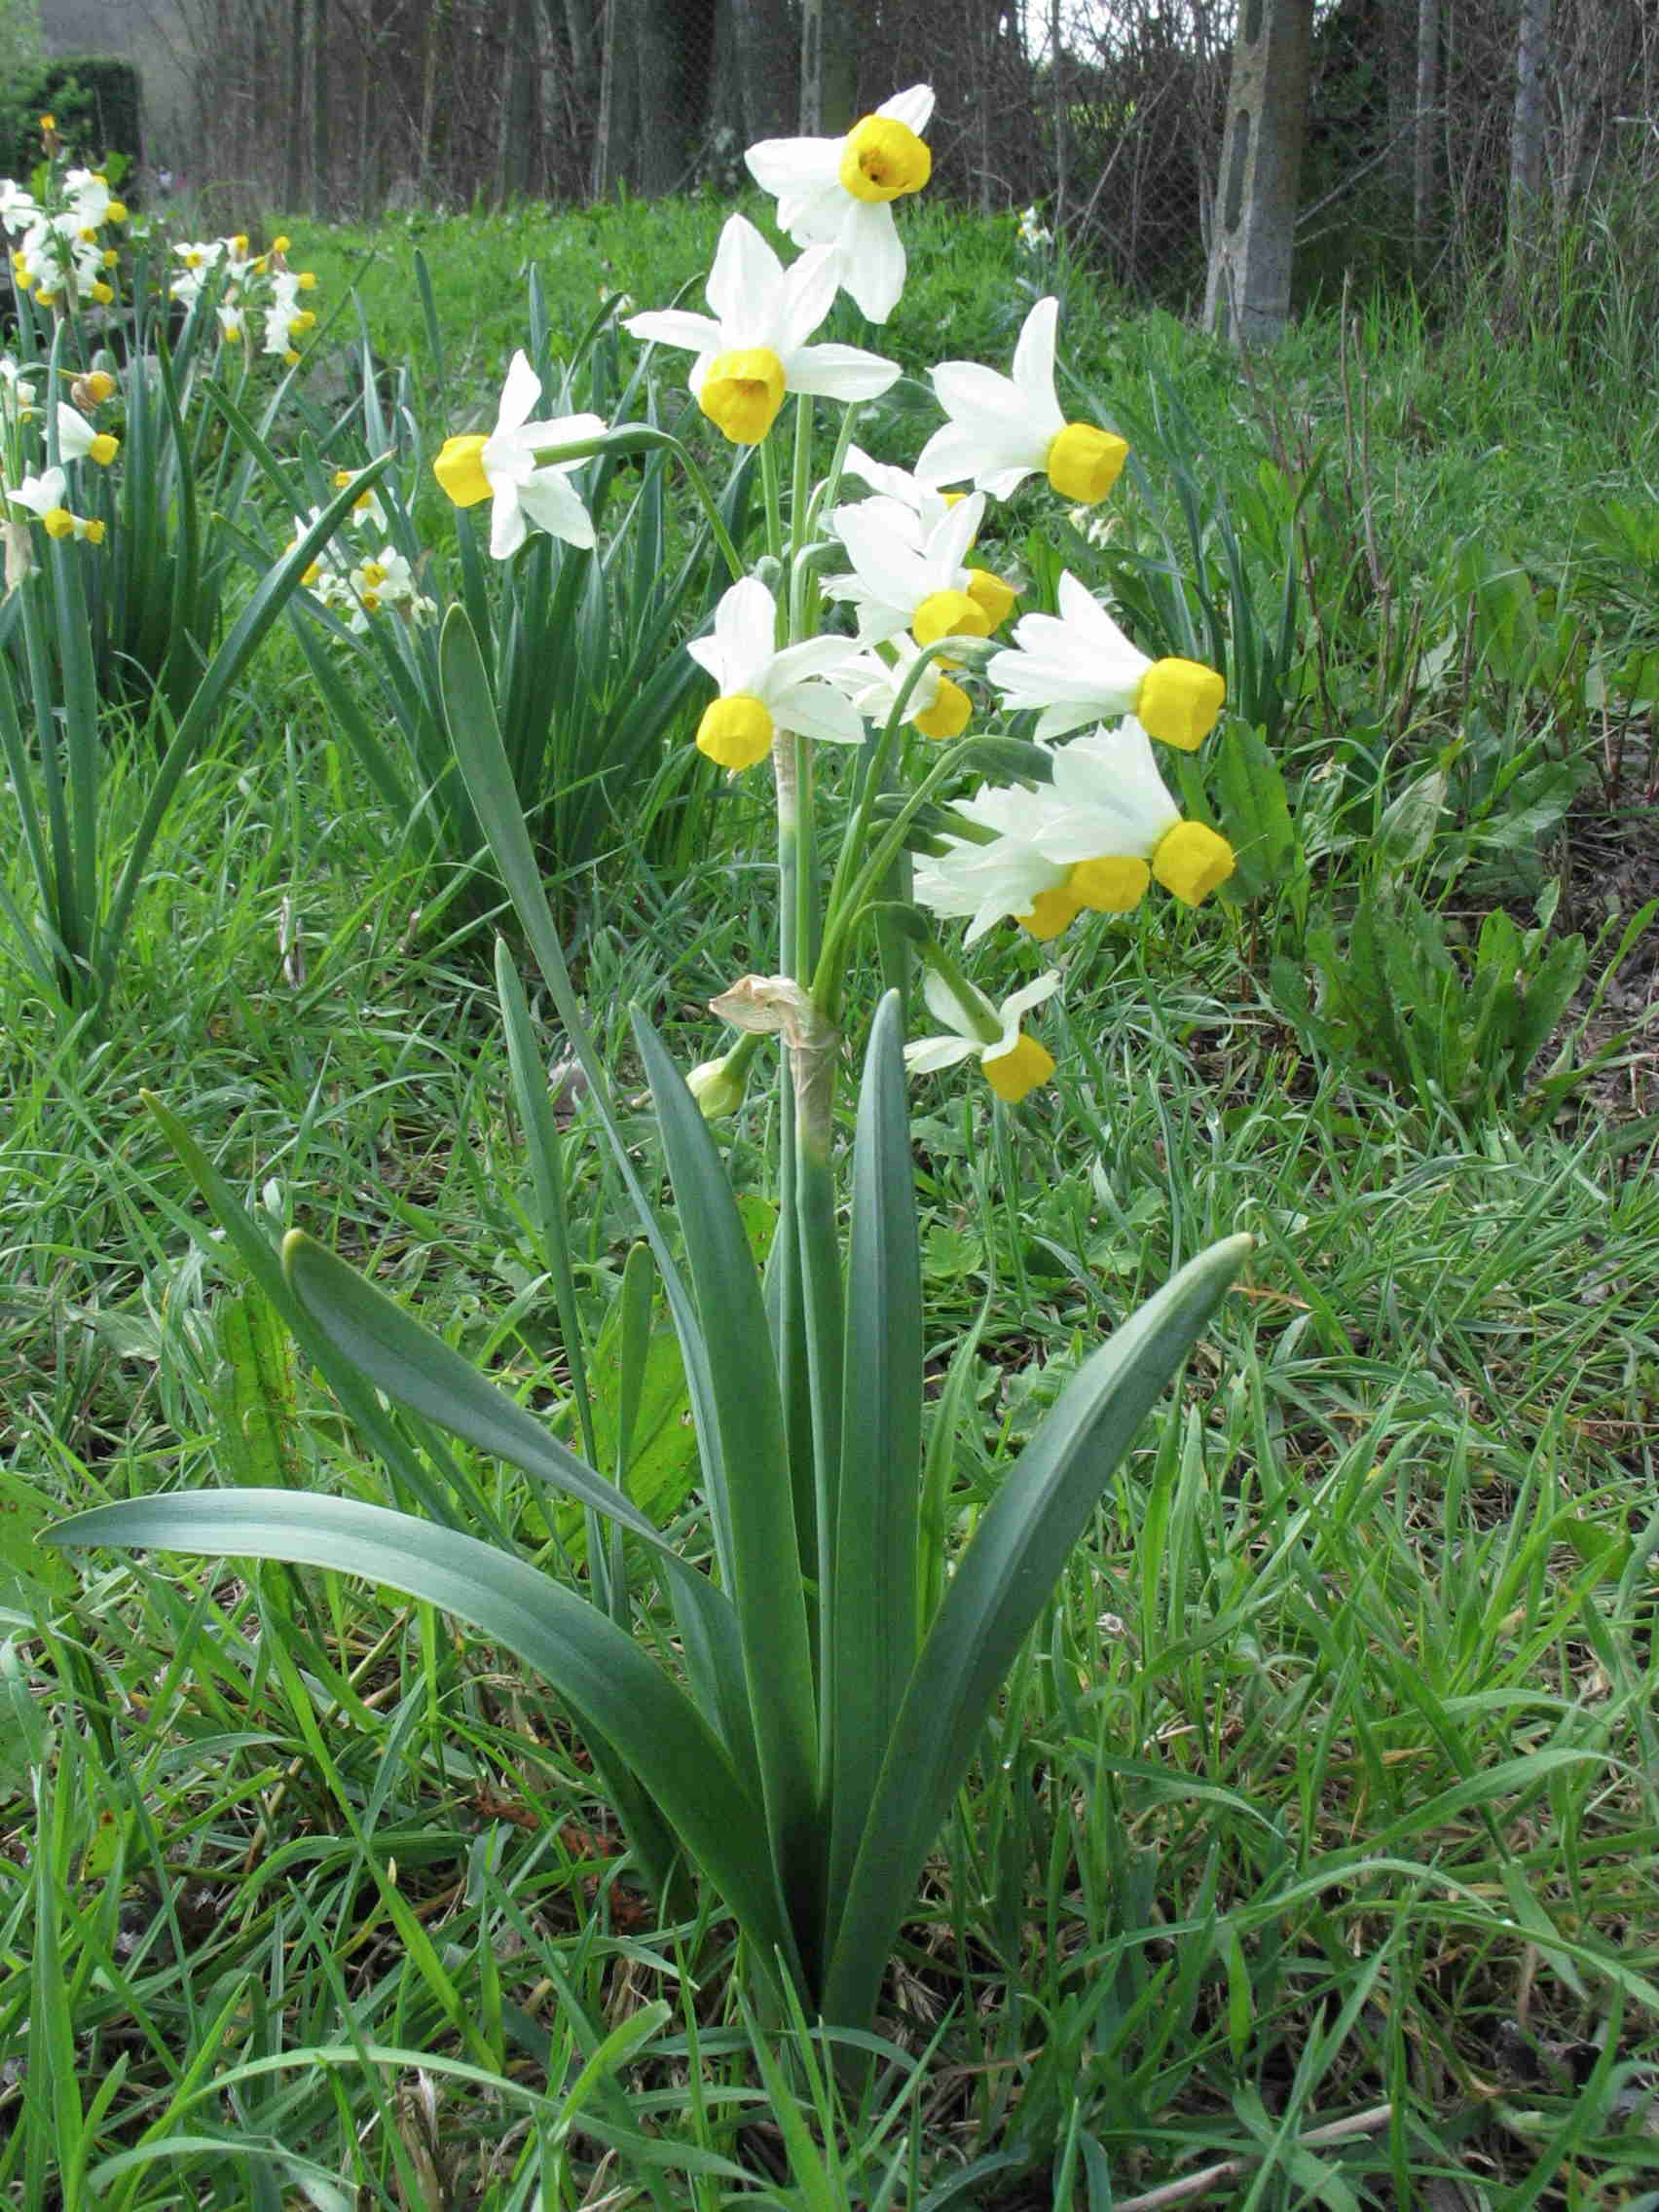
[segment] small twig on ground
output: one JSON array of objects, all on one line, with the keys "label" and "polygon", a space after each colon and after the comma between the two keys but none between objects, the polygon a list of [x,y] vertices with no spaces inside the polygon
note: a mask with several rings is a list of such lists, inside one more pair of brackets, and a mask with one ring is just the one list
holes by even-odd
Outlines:
[{"label": "small twig on ground", "polygon": [[[1149,2192],[1121,2201],[1117,2212],[1162,2212],[1162,2208],[1189,2203],[1222,2184],[1247,2176],[1256,2161],[1244,2158],[1230,2158]],[[1304,2150],[1327,2145],[1378,2130],[1391,2119],[1391,2105],[1384,2104],[1314,2129],[1297,2139],[1296,2148]]]}]

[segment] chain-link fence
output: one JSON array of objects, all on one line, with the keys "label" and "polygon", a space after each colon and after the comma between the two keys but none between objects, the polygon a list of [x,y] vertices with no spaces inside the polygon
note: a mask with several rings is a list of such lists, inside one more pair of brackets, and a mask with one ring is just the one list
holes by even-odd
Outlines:
[{"label": "chain-link fence", "polygon": [[[528,194],[571,203],[625,186],[644,195],[735,178],[746,143],[795,129],[802,16],[795,0],[183,0],[196,55],[198,167],[276,202],[350,213]],[[1512,233],[1518,208],[1536,230],[1620,188],[1659,240],[1659,0],[1314,0],[1299,237],[1298,292],[1398,266],[1474,265]],[[996,0],[830,0],[846,92],[860,112],[901,86],[928,80],[940,96],[932,132],[938,187],[981,209],[1041,207],[1044,219],[1130,290],[1186,304],[1202,288],[1235,27],[1235,0],[1034,0],[1011,12]]]}]

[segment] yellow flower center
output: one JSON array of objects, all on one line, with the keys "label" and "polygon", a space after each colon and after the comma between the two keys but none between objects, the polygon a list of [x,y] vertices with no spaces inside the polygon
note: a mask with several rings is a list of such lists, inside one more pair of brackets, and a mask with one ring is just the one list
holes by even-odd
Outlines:
[{"label": "yellow flower center", "polygon": [[1181,750],[1195,750],[1213,727],[1226,698],[1225,682],[1217,672],[1192,661],[1171,656],[1154,663],[1144,676],[1137,692],[1134,712],[1150,735]]},{"label": "yellow flower center", "polygon": [[107,528],[101,519],[92,518],[84,524],[82,534],[87,541],[94,545],[101,545],[104,541]]},{"label": "yellow flower center", "polygon": [[983,606],[966,592],[950,589],[929,594],[917,608],[910,627],[918,645],[926,646],[947,636],[987,637],[993,626]]},{"label": "yellow flower center", "polygon": [[993,632],[1006,618],[1015,603],[1018,595],[1014,587],[987,570],[977,568],[969,570],[968,595],[988,616],[990,628]]},{"label": "yellow flower center", "polygon": [[113,396],[117,388],[116,381],[110,373],[102,370],[92,370],[83,380],[91,404],[99,404]]},{"label": "yellow flower center", "polygon": [[1016,1103],[1052,1075],[1055,1067],[1054,1059],[1039,1042],[1021,1035],[1008,1051],[980,1061],[983,1073],[996,1095],[1009,1103]]},{"label": "yellow flower center", "polygon": [[1061,934],[1082,909],[1083,902],[1074,894],[1068,884],[1050,888],[1037,894],[1030,911],[1016,917],[1021,927],[1041,941],[1049,941]]},{"label": "yellow flower center", "polygon": [[102,265],[107,268],[112,268],[116,266],[119,260],[119,254],[116,248],[111,247],[104,250],[102,256]]},{"label": "yellow flower center", "polygon": [[118,199],[113,199],[109,202],[106,211],[106,219],[113,224],[124,224],[129,218],[129,209],[126,203]]},{"label": "yellow flower center", "polygon": [[360,572],[366,587],[372,590],[385,582],[387,571],[381,564],[375,562],[365,563]]},{"label": "yellow flower center", "polygon": [[761,700],[750,694],[738,693],[716,698],[704,712],[695,738],[696,747],[719,765],[735,772],[756,763],[770,752],[775,727],[769,710]]},{"label": "yellow flower center", "polygon": [[95,435],[89,448],[89,456],[94,462],[106,466],[112,462],[118,453],[120,440],[108,432]]},{"label": "yellow flower center", "polygon": [[1144,859],[1103,856],[1076,864],[1071,870],[1066,888],[1086,906],[1096,912],[1128,912],[1138,904],[1150,883],[1150,870]]},{"label": "yellow flower center", "polygon": [[74,519],[69,510],[61,506],[55,506],[46,511],[41,520],[48,535],[55,539],[63,539],[71,535],[74,528]]},{"label": "yellow flower center", "polygon": [[100,279],[94,281],[91,287],[91,295],[97,304],[106,306],[112,303],[115,296],[113,288],[106,282]]},{"label": "yellow flower center", "polygon": [[316,287],[317,279],[314,272],[303,271],[297,275],[297,288],[302,291],[312,291]]},{"label": "yellow flower center", "polygon": [[465,507],[492,497],[492,489],[482,466],[481,456],[487,440],[483,434],[472,433],[448,437],[433,463],[434,473],[440,485],[454,503]]},{"label": "yellow flower center", "polygon": [[715,357],[708,367],[698,397],[703,412],[731,443],[757,445],[767,434],[784,401],[786,385],[784,365],[778,355],[767,348],[729,350]]},{"label": "yellow flower center", "polygon": [[1116,483],[1129,450],[1124,440],[1089,424],[1072,424],[1063,427],[1051,442],[1045,461],[1051,484],[1059,495],[1080,504],[1093,504],[1105,498]]},{"label": "yellow flower center", "polygon": [[972,702],[966,691],[947,678],[940,677],[933,705],[914,717],[915,727],[926,737],[942,740],[957,737],[966,726],[972,713]]},{"label": "yellow flower center", "polygon": [[844,141],[838,177],[845,191],[862,202],[884,203],[921,190],[930,179],[932,159],[928,145],[908,127],[892,118],[870,115],[857,123]]},{"label": "yellow flower center", "polygon": [[1182,821],[1167,831],[1152,855],[1152,872],[1170,893],[1184,903],[1195,906],[1234,873],[1235,863],[1232,848],[1224,838],[1200,823]]},{"label": "yellow flower center", "polygon": [[314,586],[321,574],[321,561],[313,561],[302,573],[301,581],[303,586],[309,589]]},{"label": "yellow flower center", "polygon": [[272,251],[278,254],[284,254],[289,250],[291,241],[287,235],[281,234],[273,240]]}]

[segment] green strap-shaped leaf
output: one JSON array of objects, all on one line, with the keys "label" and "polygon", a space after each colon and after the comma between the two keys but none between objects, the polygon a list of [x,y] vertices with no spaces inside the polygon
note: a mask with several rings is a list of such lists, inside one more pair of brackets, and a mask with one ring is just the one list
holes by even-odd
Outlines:
[{"label": "green strap-shaped leaf", "polygon": [[849,1887],[824,1988],[823,2013],[829,2020],[862,2025],[872,2013],[883,1971],[928,1852],[969,1767],[1003,1678],[1051,1593],[1105,1484],[1142,1420],[1213,1313],[1252,1243],[1243,1235],[1221,1241],[1195,1259],[1129,1319],[1073,1379],[1037,1435],[1009,1471],[954,1574],[923,1648],[894,1730]]},{"label": "green strap-shaped leaf", "polygon": [[917,1560],[922,1369],[922,1289],[908,1111],[902,1055],[903,1014],[899,995],[888,992],[877,1010],[866,1051],[854,1155],[832,1616],[830,1859],[828,1885],[832,1936],[836,1900],[845,1895],[885,1752],[915,1665],[917,1641]]},{"label": "green strap-shaped leaf", "polygon": [[592,1100],[658,1267],[685,1364],[688,1392],[703,1460],[717,1556],[722,1578],[730,1582],[730,1543],[725,1476],[708,1374],[707,1357],[695,1312],[611,1106],[606,1073],[581,1015],[540,879],[503,747],[494,697],[475,633],[463,609],[452,607],[443,626],[440,653],[445,716],[455,754],[498,867],[588,1085]]},{"label": "green strap-shaped leaf", "polygon": [[734,1597],[766,1809],[780,1881],[798,1931],[816,1930],[825,1853],[817,1786],[817,1714],[781,1402],[758,1273],[723,1165],[700,1110],[652,1026],[637,1013],[633,1026],[657,1112],[697,1307],[728,1488]]},{"label": "green strap-shaped leaf", "polygon": [[140,1546],[212,1557],[272,1559],[363,1576],[467,1621],[547,1679],[575,1714],[620,1753],[767,1962],[780,1950],[793,1972],[799,1967],[768,1862],[760,1808],[741,1784],[719,1741],[694,1705],[626,1635],[584,1601],[512,1556],[462,1533],[362,1501],[264,1490],[196,1492],[95,1508],[57,1525],[46,1539],[63,1547]]}]

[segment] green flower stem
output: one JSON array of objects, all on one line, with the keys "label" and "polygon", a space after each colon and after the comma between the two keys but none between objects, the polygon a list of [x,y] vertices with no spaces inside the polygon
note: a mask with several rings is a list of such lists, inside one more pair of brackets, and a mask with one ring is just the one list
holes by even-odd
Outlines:
[{"label": "green flower stem", "polygon": [[594,438],[555,447],[535,449],[534,458],[538,466],[560,461],[591,458],[605,452],[668,451],[677,459],[706,518],[734,582],[742,580],[748,571],[726,527],[707,479],[687,449],[672,435],[647,424],[624,424]]},{"label": "green flower stem", "polygon": [[773,559],[781,563],[784,557],[784,541],[779,475],[776,450],[769,433],[760,443],[759,448],[768,552]]},{"label": "green flower stem", "polygon": [[800,642],[816,631],[817,595],[814,577],[807,563],[801,558],[809,541],[807,535],[813,417],[811,399],[803,394],[796,397],[791,516],[790,643]]},{"label": "green flower stem", "polygon": [[940,975],[973,1024],[981,1042],[991,1045],[1000,1039],[1001,1027],[983,994],[970,981],[954,957],[931,937],[920,943],[923,960]]},{"label": "green flower stem", "polygon": [[903,847],[911,824],[939,790],[955,774],[973,747],[971,742],[949,748],[927,772],[880,838],[852,884],[832,901],[812,986],[813,1003],[833,1023],[838,1017],[843,968],[849,940],[866,903],[874,897]]}]

